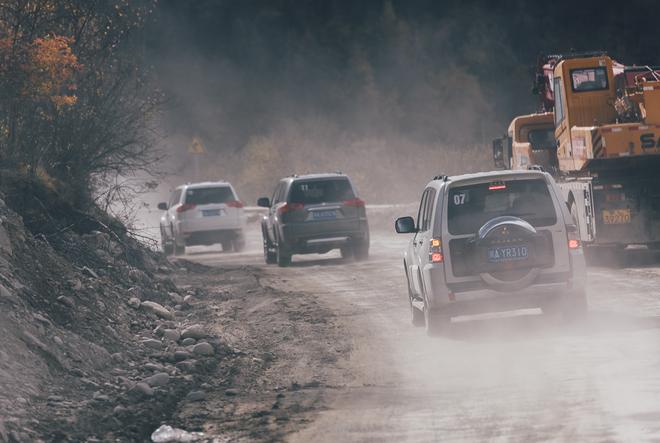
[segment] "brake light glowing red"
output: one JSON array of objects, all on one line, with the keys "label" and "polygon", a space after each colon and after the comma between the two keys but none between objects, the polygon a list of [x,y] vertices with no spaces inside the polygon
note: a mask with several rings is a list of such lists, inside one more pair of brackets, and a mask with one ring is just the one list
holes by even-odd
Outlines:
[{"label": "brake light glowing red", "polygon": [[506,189],[506,185],[504,184],[493,184],[495,185],[490,185],[488,189],[491,191],[497,190],[501,190]]},{"label": "brake light glowing red", "polygon": [[365,202],[359,198],[355,198],[344,201],[343,204],[344,206],[359,207],[363,207],[365,206]]},{"label": "brake light glowing red", "polygon": [[430,243],[429,258],[432,263],[442,263],[444,260],[442,249],[442,243],[441,239],[437,238],[432,238]]},{"label": "brake light glowing red", "polygon": [[578,249],[580,246],[580,241],[576,239],[569,239],[568,244],[569,249]]},{"label": "brake light glowing red", "polygon": [[189,210],[193,209],[197,206],[195,204],[191,204],[187,203],[179,206],[176,210],[177,213],[182,213]]},{"label": "brake light glowing red", "polygon": [[294,211],[304,209],[304,204],[302,203],[285,203],[284,205],[280,207],[277,211],[280,215],[285,213]]},{"label": "brake light glowing red", "polygon": [[226,202],[226,206],[228,207],[235,208],[242,208],[244,207],[244,203],[240,201],[236,200],[232,201]]}]

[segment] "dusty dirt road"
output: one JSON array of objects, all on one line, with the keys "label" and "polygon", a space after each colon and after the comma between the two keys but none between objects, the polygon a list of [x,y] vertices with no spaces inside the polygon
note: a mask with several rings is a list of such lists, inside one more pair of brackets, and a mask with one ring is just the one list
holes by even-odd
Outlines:
[{"label": "dusty dirt road", "polygon": [[304,294],[334,313],[344,335],[350,337],[351,352],[324,371],[319,388],[323,403],[299,431],[285,437],[289,442],[359,442],[498,441],[646,441],[660,439],[660,268],[652,263],[633,268],[591,268],[589,272],[590,315],[584,325],[568,328],[534,310],[457,319],[446,337],[432,338],[410,325],[400,257],[407,237],[383,233],[372,233],[371,259],[364,263],[343,262],[335,252],[322,256],[296,256],[290,268],[263,265],[257,233],[250,235],[247,252],[239,254],[214,253],[212,248],[192,248],[187,258],[209,265],[252,264],[261,268],[267,284],[275,288]]}]

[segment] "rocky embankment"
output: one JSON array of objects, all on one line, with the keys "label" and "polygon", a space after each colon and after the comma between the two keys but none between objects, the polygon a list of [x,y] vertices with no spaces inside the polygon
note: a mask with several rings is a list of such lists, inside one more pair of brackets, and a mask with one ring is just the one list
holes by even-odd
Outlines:
[{"label": "rocky embankment", "polygon": [[200,289],[181,290],[171,280],[172,273],[186,273],[184,261],[174,265],[160,254],[147,249],[131,238],[112,231],[93,230],[82,234],[67,228],[36,236],[27,229],[21,216],[11,210],[0,194],[0,385],[0,441],[12,442],[47,441],[142,441],[184,401],[194,402],[205,398],[205,392],[199,375],[211,371],[222,356],[232,352],[215,337],[210,336],[205,327],[188,318]]}]

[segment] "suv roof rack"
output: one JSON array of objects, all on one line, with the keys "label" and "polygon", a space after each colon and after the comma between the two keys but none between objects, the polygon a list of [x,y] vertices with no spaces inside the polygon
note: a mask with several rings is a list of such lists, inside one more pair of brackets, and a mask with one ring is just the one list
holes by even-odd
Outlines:
[{"label": "suv roof rack", "polygon": [[440,174],[441,175],[438,175],[434,176],[432,180],[441,180],[446,182],[448,179],[448,177],[449,176]]}]

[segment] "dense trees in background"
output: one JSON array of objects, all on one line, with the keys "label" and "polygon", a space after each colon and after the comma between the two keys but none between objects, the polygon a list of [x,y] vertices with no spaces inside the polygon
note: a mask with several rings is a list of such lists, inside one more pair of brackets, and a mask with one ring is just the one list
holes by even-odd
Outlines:
[{"label": "dense trees in background", "polygon": [[[148,50],[163,86],[173,100],[166,118],[172,151],[183,165],[186,161],[185,147],[193,135],[201,137],[208,149],[206,178],[222,176],[239,182],[252,196],[280,175],[296,171],[339,169],[361,176],[360,187],[374,197],[391,182],[407,178],[398,170],[414,168],[422,181],[436,173],[490,168],[487,146],[491,138],[502,133],[513,115],[536,110],[536,103],[531,91],[536,56],[543,52],[603,49],[625,63],[659,63],[660,40],[653,37],[654,0],[632,0],[624,5],[607,2],[532,2],[521,0],[486,1],[428,0],[298,1],[162,0],[148,42]],[[180,179],[191,177],[183,170]],[[409,198],[409,192],[394,197]]]},{"label": "dense trees in background", "polygon": [[[81,202],[114,177],[159,165],[155,160],[156,124],[167,132],[163,145],[171,155],[171,169],[178,173],[172,183],[199,178],[230,178],[249,199],[268,190],[275,179],[286,173],[340,169],[351,174],[369,199],[410,199],[428,176],[490,168],[488,140],[502,133],[513,115],[536,110],[535,98],[530,92],[536,56],[541,53],[603,49],[623,63],[659,64],[660,39],[655,38],[656,0],[632,0],[625,3],[505,0],[497,2],[460,0],[194,0],[0,0],[0,166],[42,176],[74,192],[74,199]],[[186,147],[195,135],[204,142],[207,152],[197,178]],[[155,116],[164,96],[168,99],[165,114]]]},{"label": "dense trees in background", "polygon": [[1,0],[0,5],[0,164],[5,170],[12,169],[39,176],[64,192],[78,205],[88,202],[96,183],[111,176],[149,167],[154,159],[153,114],[162,98],[147,82],[147,71],[143,68],[140,32],[154,5],[148,1],[110,0]]}]

